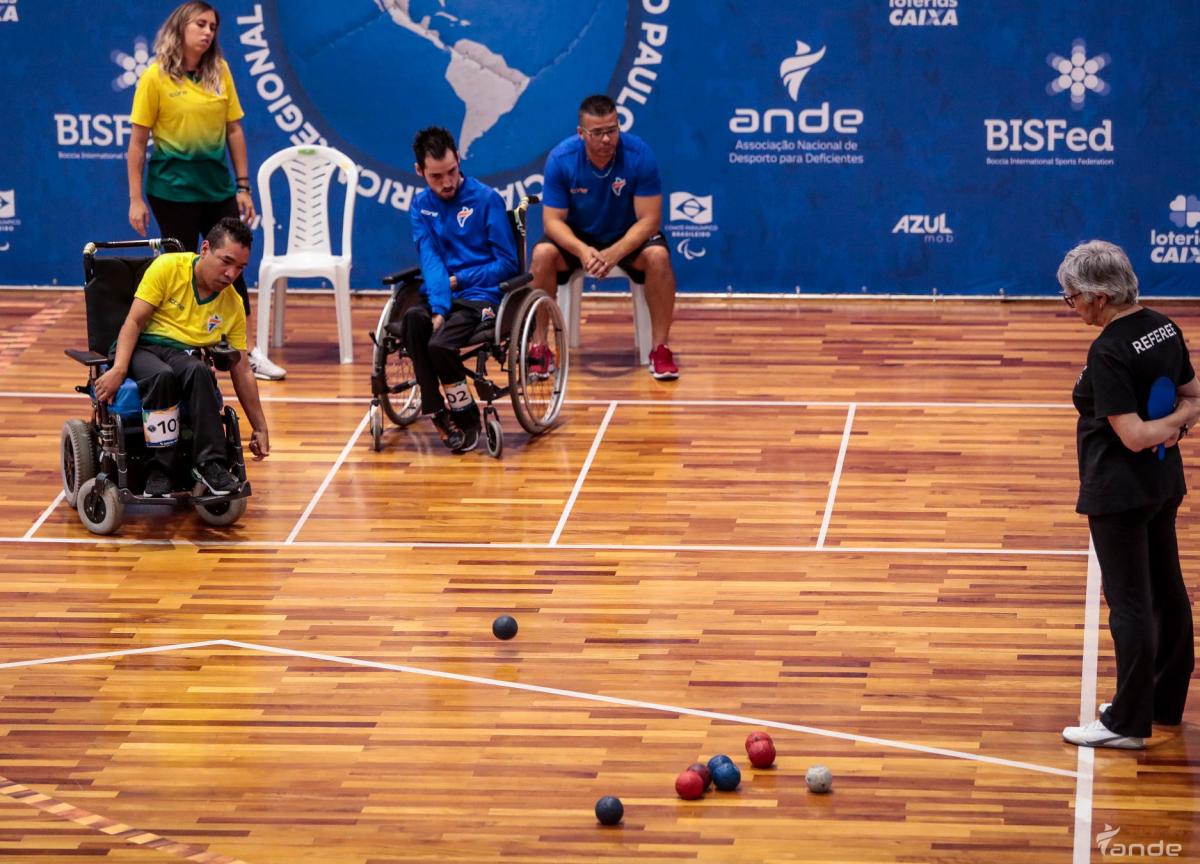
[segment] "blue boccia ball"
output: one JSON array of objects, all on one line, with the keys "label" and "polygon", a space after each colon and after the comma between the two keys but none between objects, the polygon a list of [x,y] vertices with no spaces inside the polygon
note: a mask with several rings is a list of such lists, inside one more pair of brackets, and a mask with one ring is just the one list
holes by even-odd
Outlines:
[{"label": "blue boccia ball", "polygon": [[732,759],[727,755],[721,753],[710,758],[707,763],[710,771],[715,775],[716,766],[721,763],[731,763]]},{"label": "blue boccia ball", "polygon": [[740,769],[731,761],[719,762],[712,770],[714,784],[719,791],[732,791],[739,786],[741,778]]},{"label": "blue boccia ball", "polygon": [[619,798],[612,796],[602,796],[595,805],[595,814],[600,823],[606,825],[617,825],[623,817],[623,805]]}]

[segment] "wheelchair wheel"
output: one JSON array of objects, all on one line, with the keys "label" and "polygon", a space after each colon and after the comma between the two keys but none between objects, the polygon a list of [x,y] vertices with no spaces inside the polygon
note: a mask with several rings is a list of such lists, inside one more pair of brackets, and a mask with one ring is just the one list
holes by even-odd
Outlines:
[{"label": "wheelchair wheel", "polygon": [[376,329],[373,362],[373,368],[381,374],[382,380],[377,383],[375,396],[379,398],[383,411],[392,422],[399,426],[407,426],[414,422],[420,414],[420,390],[415,381],[415,373],[411,360],[404,351],[397,337],[386,330],[387,324],[399,319],[401,305],[395,296],[388,300],[382,312]]},{"label": "wheelchair wheel", "polygon": [[[231,525],[239,519],[247,510],[248,498],[242,497],[209,504],[195,504],[194,509],[201,520],[210,525],[220,527]],[[193,490],[194,496],[200,496],[207,493],[207,489],[203,483],[197,483]]]},{"label": "wheelchair wheel", "polygon": [[85,421],[74,419],[65,422],[61,433],[61,472],[65,499],[71,507],[76,507],[80,489],[86,481],[96,476],[96,448],[89,425]]},{"label": "wheelchair wheel", "polygon": [[121,499],[119,490],[113,482],[105,482],[101,488],[97,488],[97,477],[92,477],[82,484],[78,492],[77,511],[83,524],[90,532],[101,535],[113,534],[120,526],[123,518],[124,503]]},{"label": "wheelchair wheel", "polygon": [[498,459],[501,457],[503,450],[503,431],[500,423],[498,419],[494,417],[488,417],[485,422],[486,446],[486,450],[491,457]]},{"label": "wheelchair wheel", "polygon": [[[532,435],[541,434],[555,422],[565,397],[569,359],[568,344],[563,316],[556,302],[542,290],[531,290],[523,299],[514,317],[507,347],[510,391],[516,417],[523,428]],[[549,350],[549,363],[531,355],[531,351],[537,350],[540,357],[542,348]],[[543,344],[536,332],[540,320],[544,324],[546,331]]]},{"label": "wheelchair wheel", "polygon": [[378,400],[373,400],[369,409],[370,415],[370,431],[372,442],[372,448],[374,452],[380,452],[382,448],[383,422],[383,414]]}]

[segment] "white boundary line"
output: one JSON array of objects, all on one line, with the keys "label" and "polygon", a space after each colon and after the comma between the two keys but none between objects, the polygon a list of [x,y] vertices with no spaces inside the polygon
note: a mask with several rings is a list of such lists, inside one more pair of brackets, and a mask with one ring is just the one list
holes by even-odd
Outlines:
[{"label": "white boundary line", "polygon": [[[1089,539],[1080,702],[1080,723],[1088,723],[1095,717],[1097,684],[1101,572],[1094,546]],[[1095,749],[1090,747],[1078,747],[1076,777],[1073,864],[1089,864],[1091,859],[1093,792]]]},{"label": "white boundary line", "polygon": [[[1052,410],[1075,411],[1071,403],[1043,402],[952,402],[833,400],[711,399],[631,399],[621,397],[618,401],[622,404],[661,407],[818,407],[845,408],[852,406],[886,408],[935,408],[1021,410]],[[368,405],[370,400],[366,397],[295,397],[262,395],[261,401],[275,403]],[[79,399],[88,397],[71,392],[0,391],[0,398],[41,399]],[[598,398],[594,399],[565,399],[564,405],[608,405],[615,400]],[[235,395],[223,394],[226,401],[237,402]]]},{"label": "white boundary line", "polygon": [[0,536],[0,544],[11,543],[134,546],[149,545],[207,548],[253,548],[272,549],[287,548],[332,549],[467,549],[571,551],[652,552],[685,553],[706,552],[755,553],[773,554],[778,553],[870,554],[979,555],[1046,557],[1084,557],[1088,552],[1075,549],[1020,549],[956,547],[850,546],[781,545],[777,546],[610,544],[512,542],[361,541],[308,541],[250,540],[245,541],[176,539],[128,539],[108,537],[81,537],[63,538]]},{"label": "white boundary line", "polygon": [[335,664],[403,673],[445,680],[627,707],[649,711],[681,715],[784,730],[892,749],[896,749],[1066,777],[1077,777],[1077,773],[1071,770],[888,739],[879,738],[765,719],[563,689],[423,668],[225,639],[215,639],[197,642],[3,663],[0,669],[18,668],[168,651],[221,646],[281,656],[297,657]]},{"label": "white boundary line", "polygon": [[832,477],[822,522],[815,548],[823,549],[831,518],[835,499],[851,435],[856,408],[855,403],[851,403],[848,408],[843,434],[833,476]]},{"label": "white boundary line", "polygon": [[370,409],[364,414],[358,425],[312,498],[301,516],[294,526],[283,545],[288,546],[292,545],[297,536],[354,446],[370,418]]},{"label": "white boundary line", "polygon": [[65,491],[60,490],[58,494],[51,504],[47,507],[31,526],[22,539],[28,540],[33,538],[33,536],[50,515],[65,498]]},{"label": "white boundary line", "polygon": [[588,472],[597,453],[605,433],[618,405],[618,401],[611,401],[603,419],[597,431],[590,449],[580,471],[575,484],[551,538],[549,542],[549,546],[556,546],[584,483]]}]

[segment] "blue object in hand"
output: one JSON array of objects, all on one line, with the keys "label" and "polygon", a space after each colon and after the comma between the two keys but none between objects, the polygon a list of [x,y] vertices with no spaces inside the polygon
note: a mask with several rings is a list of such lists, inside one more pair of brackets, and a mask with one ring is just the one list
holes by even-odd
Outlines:
[{"label": "blue object in hand", "polygon": [[[1176,391],[1174,382],[1166,376],[1161,376],[1153,382],[1147,402],[1147,413],[1150,420],[1159,419],[1168,415],[1175,409]],[[1160,461],[1165,459],[1165,444],[1160,444],[1157,449],[1158,457]]]}]

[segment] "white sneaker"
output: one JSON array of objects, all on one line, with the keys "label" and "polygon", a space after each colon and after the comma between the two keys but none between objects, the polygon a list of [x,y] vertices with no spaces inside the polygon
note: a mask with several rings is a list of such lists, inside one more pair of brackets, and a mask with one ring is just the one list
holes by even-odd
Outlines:
[{"label": "white sneaker", "polygon": [[286,370],[269,360],[259,347],[255,346],[248,354],[249,364],[256,378],[260,380],[280,380],[286,377]]},{"label": "white sneaker", "polygon": [[1120,749],[1145,749],[1144,738],[1132,736],[1122,736],[1110,730],[1098,719],[1089,724],[1082,726],[1064,728],[1061,735],[1066,741],[1080,746],[1099,747],[1106,747]]}]

